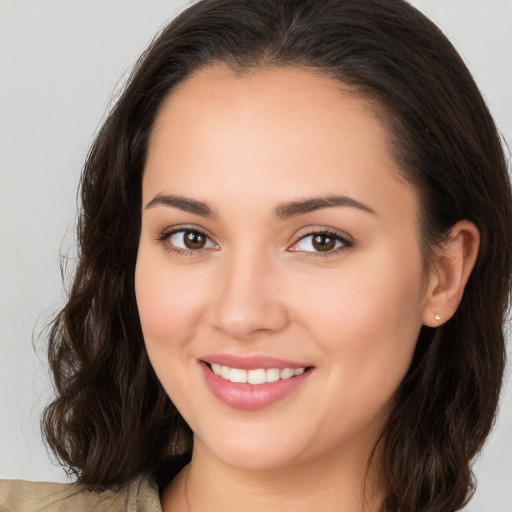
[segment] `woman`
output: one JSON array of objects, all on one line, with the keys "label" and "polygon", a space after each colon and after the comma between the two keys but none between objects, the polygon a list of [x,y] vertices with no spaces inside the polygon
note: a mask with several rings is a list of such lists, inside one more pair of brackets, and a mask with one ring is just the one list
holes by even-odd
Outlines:
[{"label": "woman", "polygon": [[470,462],[480,449],[492,425],[502,378],[504,354],[503,324],[510,291],[512,203],[503,154],[494,124],[465,66],[442,34],[418,12],[401,1],[213,1],[198,2],[172,22],[146,52],[92,147],[82,178],[81,257],[68,303],[54,323],[48,348],[59,395],[44,414],[47,441],[64,463],[76,473],[80,487],[4,485],[5,504],[24,510],[37,501],[42,510],[125,509],[136,499],[140,510],[288,510],[451,511],[460,508],[472,492]]}]

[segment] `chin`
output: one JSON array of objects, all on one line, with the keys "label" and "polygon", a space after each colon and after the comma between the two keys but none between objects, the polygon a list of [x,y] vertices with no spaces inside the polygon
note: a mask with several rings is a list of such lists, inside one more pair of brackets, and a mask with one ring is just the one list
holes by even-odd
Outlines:
[{"label": "chin", "polygon": [[241,449],[234,447],[230,447],[221,451],[214,453],[221,462],[236,469],[251,472],[259,472],[276,470],[292,464],[296,462],[293,455],[276,451],[268,447],[265,450],[258,446],[259,449],[255,450],[254,446],[249,449]]},{"label": "chin", "polygon": [[264,471],[277,469],[298,462],[305,450],[306,440],[293,437],[293,432],[284,428],[269,428],[257,429],[248,421],[243,432],[224,429],[216,433],[210,430],[206,436],[201,436],[200,444],[217,459],[229,466],[248,471]]}]

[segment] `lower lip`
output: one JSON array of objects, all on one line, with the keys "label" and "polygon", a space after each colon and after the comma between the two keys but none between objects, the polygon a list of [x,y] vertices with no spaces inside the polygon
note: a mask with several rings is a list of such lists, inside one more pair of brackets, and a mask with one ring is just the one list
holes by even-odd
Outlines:
[{"label": "lower lip", "polygon": [[200,366],[206,380],[208,387],[215,397],[225,404],[234,408],[248,410],[256,410],[265,408],[283,399],[292,393],[306,381],[311,372],[308,370],[300,375],[274,382],[256,385],[240,383],[233,383],[215,374],[206,364],[201,362]]}]

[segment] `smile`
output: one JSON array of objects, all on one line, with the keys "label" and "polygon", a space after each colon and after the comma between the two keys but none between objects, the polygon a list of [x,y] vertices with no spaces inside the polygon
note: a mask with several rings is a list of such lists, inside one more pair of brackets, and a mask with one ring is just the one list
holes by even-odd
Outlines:
[{"label": "smile", "polygon": [[260,368],[248,370],[225,366],[214,363],[210,365],[213,373],[232,383],[246,383],[256,385],[275,382],[282,380],[286,380],[296,376],[300,375],[305,371],[304,367],[295,369],[287,368],[282,369],[276,368]]},{"label": "smile", "polygon": [[242,358],[226,354],[208,355],[203,359],[198,360],[200,370],[211,393],[221,402],[235,409],[250,410],[256,410],[265,408],[294,394],[304,387],[314,373],[315,367],[301,363],[264,356],[255,356]]}]

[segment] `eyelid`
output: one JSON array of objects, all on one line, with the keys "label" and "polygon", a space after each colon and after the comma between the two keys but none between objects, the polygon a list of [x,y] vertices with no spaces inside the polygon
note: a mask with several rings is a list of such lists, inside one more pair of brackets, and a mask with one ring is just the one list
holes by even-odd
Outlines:
[{"label": "eyelid", "polygon": [[[208,231],[203,228],[193,225],[179,225],[170,227],[164,229],[157,235],[156,240],[163,245],[165,249],[176,254],[189,256],[196,255],[200,255],[206,251],[219,249],[219,245],[209,233]],[[182,232],[186,232],[188,231],[196,232],[206,237],[211,243],[215,245],[215,248],[205,247],[198,249],[185,249],[171,245],[167,242],[172,235]]]},{"label": "eyelid", "polygon": [[[310,257],[326,257],[338,254],[343,251],[352,247],[355,243],[353,237],[342,231],[330,227],[318,226],[313,227],[302,228],[294,237],[294,240],[287,250],[291,252],[304,253],[305,256]],[[308,251],[294,250],[293,247],[303,240],[311,236],[320,235],[320,234],[329,235],[342,242],[342,245],[332,250],[323,252],[319,251]]]},{"label": "eyelid", "polygon": [[[346,233],[330,227],[320,226],[310,227],[302,228],[293,238],[293,242],[286,250],[292,252],[301,253],[307,258],[315,257],[322,258],[336,255],[350,248],[354,245],[354,239]],[[168,251],[178,255],[193,256],[201,256],[204,252],[214,250],[220,250],[219,245],[206,229],[193,225],[187,225],[170,226],[160,232],[156,239]],[[178,233],[187,231],[193,231],[199,233],[207,238],[215,247],[205,247],[198,249],[185,249],[172,245],[167,242],[172,235]],[[325,252],[319,251],[314,251],[294,250],[293,247],[306,238],[312,236],[320,234],[333,236],[336,240],[341,242],[341,246]]]},{"label": "eyelid", "polygon": [[318,225],[313,226],[308,226],[299,230],[294,236],[293,243],[296,243],[302,239],[308,236],[316,234],[330,234],[340,238],[347,242],[352,244],[355,242],[353,237],[347,233],[338,229],[326,226]]}]

